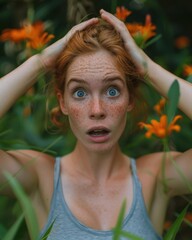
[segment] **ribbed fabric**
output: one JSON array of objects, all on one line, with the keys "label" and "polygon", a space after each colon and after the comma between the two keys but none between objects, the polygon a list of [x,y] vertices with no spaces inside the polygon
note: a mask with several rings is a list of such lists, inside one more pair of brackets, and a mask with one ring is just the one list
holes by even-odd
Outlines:
[{"label": "ribbed fabric", "polygon": [[[72,213],[66,204],[62,189],[62,186],[60,174],[60,157],[56,158],[54,178],[54,190],[51,203],[50,211],[47,223],[41,232],[40,237],[45,233],[53,221],[55,221],[52,228],[51,232],[47,240],[113,240],[113,231],[111,230],[107,231],[95,230],[86,226],[79,221]],[[147,212],[143,198],[141,185],[136,172],[136,164],[134,159],[131,159],[132,176],[133,184],[133,199],[131,207],[123,223],[123,230],[133,234],[145,240],[162,240],[162,238],[158,235],[153,227],[149,218]],[[122,240],[126,239],[128,238],[121,237]]]}]

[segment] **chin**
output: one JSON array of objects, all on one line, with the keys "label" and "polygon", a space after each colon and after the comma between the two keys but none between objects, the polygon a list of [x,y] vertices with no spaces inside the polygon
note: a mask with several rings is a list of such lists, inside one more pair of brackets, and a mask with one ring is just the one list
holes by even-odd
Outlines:
[{"label": "chin", "polygon": [[116,143],[117,144],[107,143],[99,143],[95,144],[95,143],[93,144],[86,144],[86,147],[84,144],[84,148],[85,148],[89,151],[93,153],[102,154],[106,154],[112,152],[116,147],[117,149],[118,144]]}]

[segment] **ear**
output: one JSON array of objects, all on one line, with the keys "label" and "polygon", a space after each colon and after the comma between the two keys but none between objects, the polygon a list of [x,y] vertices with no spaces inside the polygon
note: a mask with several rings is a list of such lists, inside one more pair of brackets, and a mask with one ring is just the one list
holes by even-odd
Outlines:
[{"label": "ear", "polygon": [[127,112],[129,112],[133,109],[135,104],[134,103],[133,99],[131,98],[130,98],[127,108]]},{"label": "ear", "polygon": [[57,94],[57,97],[60,107],[61,110],[64,115],[68,115],[68,111],[65,103],[63,93],[62,95],[59,91]]}]

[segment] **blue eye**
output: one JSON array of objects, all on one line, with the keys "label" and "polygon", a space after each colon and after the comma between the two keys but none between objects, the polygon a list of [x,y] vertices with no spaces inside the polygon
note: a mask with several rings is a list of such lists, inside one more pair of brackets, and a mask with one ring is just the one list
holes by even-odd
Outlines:
[{"label": "blue eye", "polygon": [[114,97],[119,96],[120,93],[117,88],[113,87],[111,87],[107,90],[107,94],[111,97]]},{"label": "blue eye", "polygon": [[81,89],[74,92],[74,97],[78,98],[82,98],[86,96],[86,92],[83,90]]}]

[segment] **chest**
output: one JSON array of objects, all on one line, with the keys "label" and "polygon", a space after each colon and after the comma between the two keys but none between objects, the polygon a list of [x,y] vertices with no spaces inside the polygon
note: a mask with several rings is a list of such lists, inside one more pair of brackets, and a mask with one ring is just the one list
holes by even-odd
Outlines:
[{"label": "chest", "polygon": [[104,230],[108,230],[113,228],[116,224],[121,207],[124,200],[126,199],[126,213],[127,215],[132,205],[133,195],[133,183],[132,178],[126,178],[125,180],[121,180],[110,182],[103,184],[95,184],[91,182],[79,182],[71,180],[72,181],[67,181],[63,177],[62,182],[63,198],[68,207],[77,220],[78,220],[83,224],[94,229]]}]

